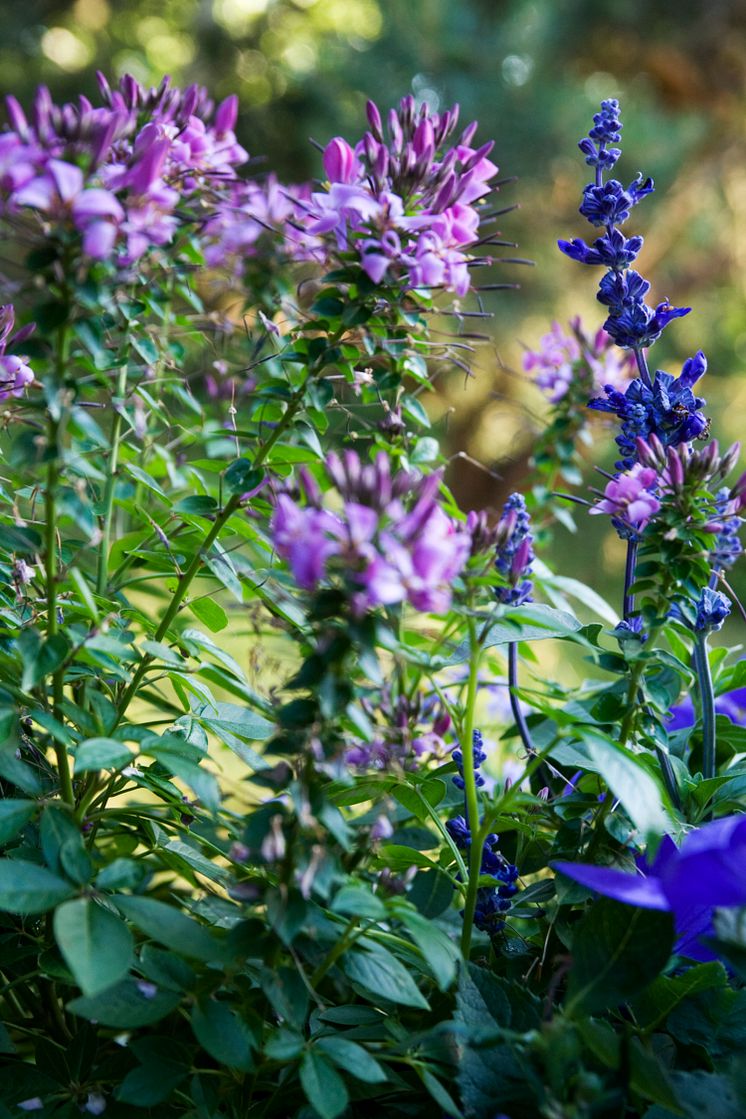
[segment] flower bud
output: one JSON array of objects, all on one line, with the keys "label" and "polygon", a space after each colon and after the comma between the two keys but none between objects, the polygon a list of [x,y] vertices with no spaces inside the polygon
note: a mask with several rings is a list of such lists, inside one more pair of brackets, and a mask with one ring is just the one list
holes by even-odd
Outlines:
[{"label": "flower bud", "polygon": [[225,99],[217,108],[215,118],[215,128],[218,133],[222,134],[233,130],[237,121],[238,109],[238,98],[236,94],[232,94]]},{"label": "flower bud", "polygon": [[354,153],[347,141],[340,137],[334,137],[326,147],[323,154],[323,167],[330,182],[349,183],[353,180],[356,161]]},{"label": "flower bud", "polygon": [[381,115],[377,106],[372,100],[368,100],[366,107],[366,114],[372,132],[374,136],[379,142],[383,142],[383,131]]}]

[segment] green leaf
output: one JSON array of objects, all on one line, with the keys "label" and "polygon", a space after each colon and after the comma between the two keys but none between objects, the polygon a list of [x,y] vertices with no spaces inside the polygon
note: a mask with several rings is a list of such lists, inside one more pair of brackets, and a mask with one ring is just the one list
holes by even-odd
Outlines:
[{"label": "green leaf", "polygon": [[85,996],[93,996],[121,980],[128,972],[133,957],[133,939],[124,922],[89,898],[83,897],[68,901],[56,910],[54,918],[55,938],[62,954]]},{"label": "green leaf", "polygon": [[300,1070],[300,1080],[306,1097],[321,1119],[336,1119],[346,1108],[349,1101],[348,1092],[342,1079],[330,1063],[312,1048],[305,1053]]},{"label": "green leaf", "polygon": [[196,1037],[205,1050],[222,1065],[242,1071],[249,1071],[253,1065],[251,1050],[254,1041],[252,1033],[234,1010],[225,1003],[212,999],[207,999],[200,1005],[195,1006],[191,1018],[191,1025]]},{"label": "green leaf", "polygon": [[681,1001],[690,995],[703,990],[726,987],[727,981],[727,973],[721,963],[713,961],[687,968],[681,975],[659,977],[639,996],[632,1002],[636,1020],[648,1031],[662,1023]]},{"label": "green leaf", "polygon": [[567,1014],[591,1013],[626,1001],[644,989],[661,971],[669,959],[673,945],[673,919],[669,913],[626,906],[606,898],[595,901],[575,930],[572,943],[572,964],[566,1009]]},{"label": "green leaf", "polygon": [[36,812],[39,804],[35,801],[9,798],[0,800],[0,845],[4,845],[17,834]]},{"label": "green leaf", "polygon": [[0,909],[10,913],[24,915],[45,912],[63,902],[75,892],[74,887],[44,867],[34,863],[18,859],[1,859],[0,864]]},{"label": "green leaf", "polygon": [[353,950],[345,954],[342,961],[342,967],[349,979],[372,994],[397,1004],[425,1009],[429,1009],[429,1004],[419,990],[407,969],[399,960],[386,950],[378,947],[374,950],[368,951]]},{"label": "green leaf", "polygon": [[[527,642],[555,638],[572,636],[582,628],[580,622],[571,614],[551,607],[539,604],[527,604],[504,612],[489,628],[482,647],[487,648],[517,642]],[[438,664],[443,667],[466,662],[470,656],[470,646],[468,641],[463,641],[449,654],[439,659]]]},{"label": "green leaf", "polygon": [[149,937],[182,955],[209,962],[221,959],[224,946],[207,929],[174,907],[150,897],[115,895],[112,900],[131,922]]},{"label": "green leaf", "polygon": [[361,1045],[342,1037],[334,1036],[326,1036],[318,1039],[316,1046],[339,1067],[348,1072],[357,1079],[369,1083],[380,1083],[386,1081],[387,1075],[381,1064]]},{"label": "green leaf", "polygon": [[354,915],[364,918],[371,918],[375,920],[385,919],[386,913],[386,907],[378,895],[372,893],[370,889],[363,885],[348,881],[335,895],[331,906],[332,912],[347,915]]},{"label": "green leaf", "polygon": [[212,515],[217,511],[218,507],[216,500],[210,496],[204,495],[190,495],[176,503],[173,509],[174,513],[181,513],[189,515],[195,515],[208,516]]},{"label": "green leaf", "polygon": [[661,791],[650,772],[638,758],[610,737],[587,726],[579,726],[575,729],[582,737],[582,741],[577,743],[561,743],[550,751],[550,756],[564,765],[597,773],[603,778],[613,794],[623,805],[632,822],[644,835],[655,834],[659,835],[672,831],[672,824],[662,802]]},{"label": "green leaf", "polygon": [[187,604],[192,613],[213,633],[220,632],[228,625],[228,616],[225,610],[215,599],[205,597],[192,600]]},{"label": "green leaf", "polygon": [[111,769],[118,769],[131,763],[133,759],[133,753],[121,741],[106,737],[97,737],[81,742],[75,751],[75,774],[90,770]]},{"label": "green leaf", "polygon": [[95,996],[83,996],[71,1001],[67,1008],[73,1013],[104,1026],[127,1029],[150,1025],[160,1020],[173,1011],[181,999],[179,992],[154,990],[152,984],[129,977],[118,984]]},{"label": "green leaf", "polygon": [[224,475],[224,486],[231,494],[241,494],[253,490],[261,484],[265,473],[260,469],[255,469],[252,463],[245,459],[238,459],[229,466]]},{"label": "green leaf", "polygon": [[449,936],[429,919],[416,910],[406,905],[398,905],[396,911],[397,915],[403,923],[414,941],[422,952],[428,967],[439,988],[444,991],[448,989],[455,978],[460,955],[456,946]]}]

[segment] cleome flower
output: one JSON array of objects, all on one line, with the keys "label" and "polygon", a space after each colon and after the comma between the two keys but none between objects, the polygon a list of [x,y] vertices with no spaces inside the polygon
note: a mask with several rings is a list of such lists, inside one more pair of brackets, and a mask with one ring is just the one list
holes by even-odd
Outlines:
[{"label": "cleome flower", "polygon": [[628,535],[630,529],[636,534],[641,532],[660,509],[661,504],[654,492],[659,482],[659,476],[655,469],[637,463],[629,470],[610,480],[605,489],[604,497],[588,511],[593,515],[610,514],[616,527],[621,527]]},{"label": "cleome flower", "polygon": [[471,543],[469,532],[446,516],[437,501],[440,472],[424,478],[401,471],[392,475],[388,457],[381,452],[373,463],[363,464],[355,453],[347,450],[341,459],[332,453],[327,457],[327,473],[342,499],[341,507],[333,510],[324,506],[322,496],[314,480],[305,472],[301,475],[308,504],[301,505],[287,494],[279,495],[271,527],[277,553],[288,561],[298,586],[311,591],[328,581],[345,587],[355,617],[379,606],[408,602],[417,610],[444,614],[450,606],[453,582],[469,558]]}]

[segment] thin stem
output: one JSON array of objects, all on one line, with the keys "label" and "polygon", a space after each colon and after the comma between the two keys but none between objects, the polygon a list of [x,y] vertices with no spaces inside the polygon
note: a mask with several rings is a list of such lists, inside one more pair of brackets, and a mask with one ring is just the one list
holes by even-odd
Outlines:
[{"label": "thin stem", "polygon": [[625,621],[628,621],[634,609],[634,597],[630,592],[630,588],[634,582],[638,548],[638,541],[630,539],[627,543],[627,550],[625,572],[623,607],[623,617]]},{"label": "thin stem", "polygon": [[102,532],[98,556],[96,588],[98,595],[104,595],[107,585],[108,563],[111,541],[113,503],[117,472],[122,423],[121,407],[123,403],[122,399],[126,390],[127,368],[126,362],[120,368],[116,390],[116,396],[112,402],[113,412],[109,453],[106,470],[106,480],[104,494],[104,508],[102,516]]},{"label": "thin stem", "polygon": [[[56,497],[59,480],[59,453],[60,421],[59,415],[54,416],[54,406],[49,412],[47,430],[47,468],[45,498],[45,576],[47,603],[47,640],[51,641],[57,634],[59,629],[58,616],[57,591],[59,576],[59,562],[57,542],[57,520]],[[75,800],[70,766],[66,746],[55,738],[54,745],[62,799],[69,805],[74,805]],[[61,721],[61,708],[64,696],[64,668],[58,668],[52,675],[52,700],[54,717]],[[66,341],[61,337],[57,363],[62,365],[66,351]]]},{"label": "thin stem", "polygon": [[641,347],[633,349],[641,379],[644,385],[649,388],[653,387],[646,356],[643,349]]},{"label": "thin stem", "polygon": [[473,739],[481,648],[479,644],[475,619],[470,616],[468,622],[470,661],[467,689],[466,708],[461,747],[467,825],[471,836],[469,855],[469,878],[464,907],[461,946],[464,959],[469,957],[479,878],[481,873],[483,838],[480,842],[479,809],[474,758]]},{"label": "thin stem", "polygon": [[520,701],[517,694],[518,682],[518,642],[510,642],[508,646],[508,677],[510,704],[512,713],[524,747],[529,757],[536,757],[536,752],[526,720],[520,705]]},{"label": "thin stem", "polygon": [[716,744],[714,688],[708,659],[707,638],[705,634],[696,634],[693,650],[693,664],[698,680],[702,712],[703,732],[703,754],[702,773],[704,779],[714,778],[716,771]]},{"label": "thin stem", "polygon": [[[156,642],[161,641],[168,631],[194,578],[202,565],[204,557],[231,516],[240,505],[241,496],[236,494],[231,497],[215,520],[204,541],[179,579],[171,602],[154,636]],[[272,448],[288,428],[303,401],[308,381],[307,376],[291,396],[287,409],[268,440],[259,450],[253,462],[255,468],[263,464]],[[116,720],[109,733],[119,725],[144,676],[154,659],[152,655],[146,654],[141,660],[129,684],[123,693],[117,708]]]}]

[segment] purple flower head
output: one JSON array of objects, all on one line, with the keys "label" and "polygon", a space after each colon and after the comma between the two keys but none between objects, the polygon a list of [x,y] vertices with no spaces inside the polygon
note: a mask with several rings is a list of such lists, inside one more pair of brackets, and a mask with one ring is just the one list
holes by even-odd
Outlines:
[{"label": "purple flower head", "polygon": [[221,103],[212,121],[213,106],[205,91],[194,85],[181,92],[165,81],[156,89],[146,89],[128,75],[113,90],[102,76],[98,85],[105,105],[93,106],[85,96],[62,106],[55,105],[45,86],[38,90],[28,119],[14,99],[8,103],[10,130],[0,136],[0,207],[27,220],[27,227],[55,236],[72,227],[81,235],[81,256],[95,260],[110,259],[125,267],[150,249],[168,243],[181,223],[204,225],[211,205],[230,190],[235,168],[248,157],[233,133],[237,112],[236,96]]},{"label": "purple flower head", "polygon": [[357,742],[345,752],[346,763],[360,769],[390,770],[395,769],[413,770],[425,755],[442,756],[446,748],[443,736],[447,733],[451,720],[436,698],[417,693],[413,695],[399,694],[394,700],[390,686],[385,685],[375,697],[366,696],[360,702],[376,732],[370,742]]},{"label": "purple flower head", "polygon": [[532,372],[535,384],[545,393],[551,403],[556,403],[567,393],[575,374],[575,367],[581,356],[580,344],[575,336],[564,333],[559,323],[555,321],[550,331],[542,337],[539,348],[535,351],[528,350],[523,357],[523,367],[526,372]]},{"label": "purple flower head", "polygon": [[702,351],[686,361],[678,378],[658,370],[651,385],[647,385],[639,378],[635,378],[623,393],[611,385],[605,386],[606,398],[593,398],[588,407],[616,415],[621,421],[621,430],[615,441],[624,455],[618,466],[622,469],[632,466],[637,458],[637,438],[648,440],[651,435],[655,435],[663,447],[676,446],[707,435],[709,424],[702,412],[706,402],[692,393],[692,386],[706,370],[708,364]]},{"label": "purple flower head", "polygon": [[584,190],[583,202],[580,207],[580,213],[592,224],[598,226],[607,226],[621,224],[629,218],[631,209],[644,197],[654,190],[653,181],[649,178],[643,182],[639,174],[626,190],[617,180],[610,180],[601,185],[589,184]]},{"label": "purple flower head", "polygon": [[[626,189],[617,179],[604,180],[604,175],[616,162],[620,154],[619,149],[608,149],[606,145],[619,140],[621,132],[618,101],[612,99],[602,102],[601,111],[594,116],[594,126],[580,144],[587,163],[595,168],[595,181],[584,188],[580,212],[593,226],[605,228],[605,233],[590,246],[580,238],[559,242],[560,251],[582,264],[606,266],[607,272],[600,282],[598,300],[610,309],[604,328],[617,345],[635,352],[640,370],[640,386],[652,394],[657,390],[651,382],[644,350],[655,342],[670,321],[689,313],[690,308],[676,308],[666,300],[651,308],[643,300],[651,285],[637,272],[630,269],[643,244],[641,236],[626,238],[617,227],[629,218],[632,208],[654,189],[652,180],[639,174]],[[627,427],[620,438],[627,443],[637,434],[647,434],[634,428],[645,422],[647,408],[622,417]],[[695,439],[702,429],[692,435],[695,423],[691,420],[681,440]],[[698,409],[684,405],[689,416]],[[679,387],[691,389],[685,378]],[[603,407],[599,401],[593,401],[590,406]],[[614,406],[607,407],[603,410],[618,411]]]},{"label": "purple flower head", "polygon": [[[476,787],[484,787],[485,781],[479,770],[482,762],[486,760],[487,755],[483,748],[483,739],[481,731],[474,729],[473,734],[473,744],[472,748],[473,754]],[[456,787],[462,790],[464,789],[463,762],[463,755],[460,745],[452,751],[452,759],[456,764],[458,772],[453,778],[453,782]]]},{"label": "purple flower head", "polygon": [[654,492],[658,486],[659,478],[655,470],[637,463],[631,469],[608,482],[603,499],[588,511],[592,514],[611,514],[614,525],[626,539],[631,535],[638,536],[661,508],[661,504]]},{"label": "purple flower head", "polygon": [[634,642],[641,644],[645,642],[648,636],[643,627],[643,621],[641,616],[634,617],[620,621],[615,627],[613,632],[618,641],[623,644],[625,642]]},{"label": "purple flower head", "polygon": [[[487,836],[482,849],[480,874],[491,876],[494,880],[495,886],[479,886],[474,917],[475,927],[491,935],[495,935],[504,928],[506,914],[511,909],[511,900],[518,890],[517,882],[519,877],[518,868],[508,862],[498,849],[499,836],[493,833]],[[460,815],[446,821],[446,829],[459,849],[468,850],[471,846],[472,838],[468,824],[464,817]]]},{"label": "purple flower head", "polygon": [[325,246],[329,262],[340,252],[357,254],[360,265],[373,284],[396,283],[406,288],[439,287],[463,295],[470,289],[469,248],[479,240],[480,204],[497,169],[488,157],[492,144],[472,148],[474,128],[467,129],[456,142],[449,141],[457,122],[457,109],[434,115],[424,105],[417,111],[411,98],[404,98],[397,109],[390,112],[386,131],[381,114],[372,102],[366,107],[370,130],[353,146],[341,137],[334,137],[324,150],[323,161],[328,184],[309,198],[307,229]]},{"label": "purple flower head", "polygon": [[731,611],[731,602],[724,594],[709,587],[703,588],[696,606],[696,616],[694,628],[697,633],[709,633],[720,629]]},{"label": "purple flower head", "polygon": [[[417,610],[444,614],[450,607],[453,582],[469,558],[471,543],[469,533],[450,519],[438,504],[440,473],[422,477],[400,471],[392,475],[389,458],[381,452],[373,463],[364,463],[350,450],[341,457],[331,453],[327,460],[327,474],[342,499],[342,507],[333,513],[321,506],[321,490],[306,477],[305,491],[310,504],[302,507],[287,494],[280,495],[272,521],[272,531],[278,553],[289,562],[297,583],[306,590],[314,590],[323,580],[339,578],[348,590],[351,612],[358,617],[377,606],[408,602]],[[407,510],[403,502],[405,496],[415,503]]]},{"label": "purple flower head", "polygon": [[506,501],[498,527],[502,526],[504,530],[503,537],[496,547],[495,568],[505,581],[506,585],[494,589],[497,600],[506,605],[517,606],[531,600],[533,592],[533,583],[525,577],[530,574],[534,558],[533,549],[533,539],[530,528],[530,518],[526,508],[525,499],[519,493],[514,493]]},{"label": "purple flower head", "polygon": [[640,907],[671,912],[674,917],[677,939],[675,952],[694,960],[716,959],[715,953],[703,943],[702,938],[714,935],[713,916],[716,908],[746,905],[746,876],[743,869],[746,856],[746,815],[728,817],[707,823],[687,835],[679,848],[666,836],[653,863],[641,862],[638,874],[629,874],[614,868],[559,862],[552,864],[555,869],[590,889],[624,903]]}]

